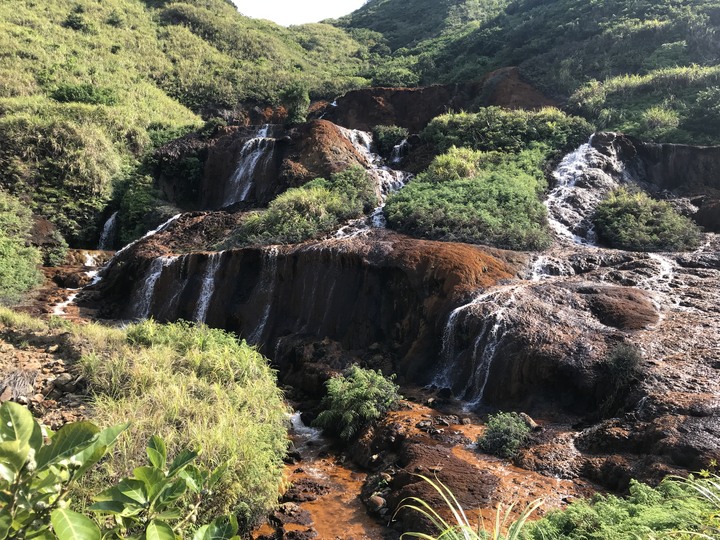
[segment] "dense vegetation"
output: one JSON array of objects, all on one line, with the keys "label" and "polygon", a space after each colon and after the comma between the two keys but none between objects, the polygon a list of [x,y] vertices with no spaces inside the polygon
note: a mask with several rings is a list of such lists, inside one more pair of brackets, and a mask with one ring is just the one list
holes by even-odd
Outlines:
[{"label": "dense vegetation", "polygon": [[377,198],[372,180],[363,168],[353,167],[342,172],[333,174],[330,180],[316,179],[299,188],[290,189],[280,195],[270,203],[268,209],[248,213],[240,226],[233,234],[226,247],[250,244],[264,244],[297,243],[332,231],[343,221],[361,216],[377,204]]},{"label": "dense vegetation", "polygon": [[383,376],[381,372],[362,368],[354,364],[342,374],[329,379],[326,383],[327,394],[321,405],[323,409],[316,419],[313,424],[331,435],[335,435],[347,442],[354,438],[361,430],[372,422],[378,420],[400,400],[399,387],[389,379]]},{"label": "dense vegetation", "polygon": [[202,449],[194,464],[203,469],[212,470],[224,463],[227,467],[218,485],[203,496],[204,503],[198,518],[206,521],[232,511],[245,529],[275,505],[282,476],[283,458],[287,447],[286,408],[274,374],[264,357],[231,334],[206,327],[180,323],[165,325],[147,321],[120,329],[112,329],[95,324],[50,326],[41,321],[0,308],[0,329],[5,325],[20,341],[46,340],[49,335],[63,343],[63,348],[74,361],[73,368],[87,383],[91,403],[92,421],[104,426],[120,425],[132,418],[130,429],[116,441],[113,460],[104,460],[98,469],[88,474],[73,492],[79,500],[86,500],[132,473],[135,468],[146,464],[146,445],[154,434],[163,438],[169,456],[179,455],[186,449]]},{"label": "dense vegetation", "polygon": [[39,283],[41,277],[37,267],[41,260],[39,249],[27,246],[32,226],[32,216],[26,205],[0,190],[0,305],[17,301],[21,295]]},{"label": "dense vegetation", "polygon": [[526,422],[519,414],[512,412],[507,413],[503,412],[499,412],[489,416],[484,433],[478,438],[477,442],[478,448],[484,452],[508,459],[514,457],[518,451],[526,442],[530,433],[530,429]]},{"label": "dense vegetation", "polygon": [[[232,4],[223,0],[206,0],[202,2],[142,2],[138,0],[110,0],[106,2],[55,0],[40,3],[23,0],[10,0],[0,4],[0,163],[0,186],[15,194],[34,194],[29,202],[33,210],[53,221],[72,245],[88,245],[97,238],[103,211],[112,197],[134,188],[140,159],[156,146],[201,125],[197,114],[233,108],[245,100],[279,103],[292,94],[284,91],[300,83],[315,97],[331,97],[347,89],[367,85],[369,80],[358,75],[369,65],[368,48],[337,28],[320,24],[289,28],[240,16]],[[130,231],[137,222],[125,226]]]},{"label": "dense vegetation", "polygon": [[698,247],[700,240],[700,230],[691,220],[677,213],[668,202],[655,200],[642,192],[632,192],[622,189],[614,192],[597,207],[593,220],[599,239],[611,247],[633,251],[681,251]]},{"label": "dense vegetation", "polygon": [[546,184],[541,169],[545,153],[537,148],[515,154],[479,151],[453,147],[446,153],[436,158],[425,173],[420,174],[405,188],[389,198],[384,210],[390,227],[413,235],[435,239],[487,244],[510,249],[543,249],[550,244],[551,238],[547,223],[547,211],[541,201],[541,195]]}]

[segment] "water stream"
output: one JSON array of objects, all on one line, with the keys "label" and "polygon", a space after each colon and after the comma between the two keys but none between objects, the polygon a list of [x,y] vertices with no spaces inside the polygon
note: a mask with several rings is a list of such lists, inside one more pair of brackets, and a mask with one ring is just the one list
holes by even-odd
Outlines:
[{"label": "water stream", "polygon": [[271,124],[265,124],[244,144],[240,152],[236,168],[226,188],[222,206],[227,206],[247,200],[255,183],[255,177],[258,172],[262,172],[267,165],[272,156],[276,140],[270,136]]}]

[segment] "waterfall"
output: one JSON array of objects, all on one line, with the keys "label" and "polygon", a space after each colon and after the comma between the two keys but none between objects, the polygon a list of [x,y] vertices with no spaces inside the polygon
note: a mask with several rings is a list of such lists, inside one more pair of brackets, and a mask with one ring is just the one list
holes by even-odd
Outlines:
[{"label": "waterfall", "polygon": [[386,228],[386,222],[383,211],[387,198],[401,189],[412,179],[414,175],[405,171],[396,170],[386,166],[382,157],[372,151],[372,137],[371,133],[356,130],[352,130],[338,126],[341,133],[351,142],[358,153],[364,158],[368,165],[367,173],[373,178],[377,195],[380,205],[373,210],[369,219],[354,220],[343,227],[336,234],[336,238],[351,238],[367,232],[368,227],[379,228]]},{"label": "waterfall", "polygon": [[205,271],[203,276],[203,280],[194,316],[194,320],[198,322],[205,322],[210,303],[215,290],[216,279],[216,275],[222,259],[222,252],[211,254],[208,258]]},{"label": "waterfall", "polygon": [[100,250],[111,250],[113,247],[117,230],[117,225],[118,211],[115,211],[105,223],[100,237],[97,249]]},{"label": "waterfall", "polygon": [[[453,388],[457,396],[469,401],[471,406],[481,404],[493,361],[495,360],[498,347],[502,341],[508,320],[508,311],[515,302],[515,292],[524,285],[517,284],[493,289],[480,294],[467,303],[456,308],[450,314],[443,332],[441,355],[441,363],[432,384],[442,388]],[[466,381],[458,381],[455,373],[456,355],[456,342],[461,320],[461,315],[475,308],[482,309],[482,328],[472,346],[471,373]],[[458,383],[462,383],[462,388],[458,391]]]},{"label": "waterfall", "polygon": [[256,133],[254,137],[245,142],[241,150],[236,168],[229,181],[222,205],[227,206],[246,200],[255,184],[255,173],[264,169],[272,155],[276,139],[269,137],[270,124],[264,124]]},{"label": "waterfall", "polygon": [[266,300],[262,316],[256,328],[248,338],[248,342],[256,345],[260,343],[262,339],[264,331],[268,321],[273,303],[273,299],[277,278],[277,260],[279,251],[278,247],[273,246],[266,251],[263,258],[262,277],[260,285],[260,291],[265,294]]},{"label": "waterfall", "polygon": [[134,310],[138,319],[145,319],[149,317],[151,313],[153,299],[155,291],[155,287],[165,268],[175,261],[178,257],[160,257],[153,260],[143,281],[143,285],[136,295],[137,299]]},{"label": "waterfall", "polygon": [[149,231],[142,237],[132,242],[125,246],[115,253],[113,260],[121,254],[136,244],[161,232],[168,228],[172,223],[180,218],[182,214],[176,214],[153,230]]},{"label": "waterfall", "polygon": [[401,163],[403,158],[407,153],[409,145],[406,137],[398,144],[394,146],[392,152],[391,151],[390,163],[394,165]]},{"label": "waterfall", "polygon": [[618,157],[612,145],[612,156],[604,155],[592,146],[593,135],[590,140],[571,153],[565,156],[553,174],[555,186],[549,193],[545,203],[548,210],[549,223],[560,239],[567,239],[576,244],[594,245],[596,241],[591,219],[596,207],[610,192],[629,180],[629,176],[622,161]]}]

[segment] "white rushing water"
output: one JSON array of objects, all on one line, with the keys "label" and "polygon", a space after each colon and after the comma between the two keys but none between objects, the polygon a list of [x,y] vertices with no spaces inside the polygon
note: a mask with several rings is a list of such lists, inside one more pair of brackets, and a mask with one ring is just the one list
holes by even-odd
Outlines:
[{"label": "white rushing water", "polygon": [[256,328],[248,338],[248,342],[252,344],[259,344],[262,340],[264,331],[268,321],[273,304],[273,297],[277,280],[277,262],[279,250],[277,246],[272,246],[265,251],[263,259],[262,280],[260,284],[260,290],[266,297],[263,314]]},{"label": "white rushing water", "polygon": [[276,140],[269,136],[271,125],[266,124],[259,128],[253,137],[246,141],[241,150],[235,170],[228,183],[223,201],[223,206],[228,206],[246,200],[255,184],[255,175],[263,170],[272,156]]},{"label": "white rushing water", "polygon": [[165,269],[179,257],[173,256],[171,257],[158,257],[152,261],[143,280],[143,286],[137,293],[135,305],[135,316],[139,319],[145,319],[149,317],[151,313],[153,300],[157,283]]},{"label": "white rushing water", "polygon": [[115,211],[108,219],[105,223],[100,237],[97,249],[100,250],[111,250],[114,242],[117,230],[117,221],[119,212]]},{"label": "white rushing water", "polygon": [[401,189],[413,178],[413,174],[408,172],[394,169],[386,165],[382,157],[372,151],[373,138],[370,133],[358,130],[352,130],[338,126],[339,130],[353,145],[356,150],[365,160],[369,167],[366,172],[373,178],[376,189],[376,194],[380,203],[372,212],[369,219],[365,218],[351,221],[337,232],[336,238],[351,238],[366,233],[370,227],[375,228],[386,228],[386,222],[383,211],[387,198]]},{"label": "white rushing water", "polygon": [[595,245],[596,238],[591,221],[592,215],[597,207],[607,195],[629,179],[623,163],[614,152],[609,156],[604,155],[592,146],[593,135],[590,140],[571,153],[565,156],[553,174],[555,185],[549,193],[545,203],[548,210],[549,223],[559,239],[569,240],[573,243],[583,245]]},{"label": "white rushing water", "polygon": [[223,252],[213,253],[208,257],[204,274],[201,289],[193,319],[198,322],[206,322],[207,312],[211,302],[215,289],[216,279],[216,275],[222,259]]}]

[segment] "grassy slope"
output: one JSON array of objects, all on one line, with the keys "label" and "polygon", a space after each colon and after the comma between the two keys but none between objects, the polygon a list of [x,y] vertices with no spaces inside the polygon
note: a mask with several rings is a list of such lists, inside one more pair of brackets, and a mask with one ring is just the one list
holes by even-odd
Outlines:
[{"label": "grassy slope", "polygon": [[118,185],[136,182],[140,158],[160,142],[202,125],[196,111],[234,106],[241,100],[277,101],[282,88],[293,82],[305,83],[314,96],[332,96],[346,89],[368,84],[358,73],[367,70],[368,50],[341,30],[321,24],[286,29],[265,21],[257,21],[241,16],[232,5],[222,0],[165,3],[134,0],[110,0],[100,3],[89,0],[7,0],[0,7],[0,187],[25,197],[36,212],[51,219],[74,244],[87,244],[96,238],[102,212]]},{"label": "grassy slope", "polygon": [[[720,131],[710,129],[697,119],[699,110],[716,107],[720,111],[720,100],[717,95],[706,96],[701,93],[717,85],[717,76],[687,77],[680,75],[671,85],[639,85],[625,79],[628,74],[662,80],[665,70],[695,65],[714,66],[720,61],[720,47],[715,36],[720,22],[720,3],[716,0],[638,0],[631,2],[623,0],[495,0],[458,2],[451,9],[447,3],[427,16],[415,17],[426,8],[426,0],[417,0],[410,5],[402,0],[371,0],[365,7],[338,22],[346,28],[368,28],[382,32],[394,51],[394,62],[415,74],[421,83],[475,80],[489,70],[504,66],[519,65],[525,77],[547,92],[559,98],[567,98],[594,80],[610,80],[607,103],[592,102],[597,109],[586,116],[607,129],[622,129],[647,138],[679,142],[720,143]],[[585,112],[587,103],[579,103],[575,110]],[[662,114],[658,109],[670,109],[670,116]]]}]

